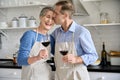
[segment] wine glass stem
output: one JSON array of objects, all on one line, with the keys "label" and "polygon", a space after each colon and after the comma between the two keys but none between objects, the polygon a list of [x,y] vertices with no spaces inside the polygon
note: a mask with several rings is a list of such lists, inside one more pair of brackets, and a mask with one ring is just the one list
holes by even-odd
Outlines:
[{"label": "wine glass stem", "polygon": [[66,63],[63,63],[63,67],[66,67]]}]

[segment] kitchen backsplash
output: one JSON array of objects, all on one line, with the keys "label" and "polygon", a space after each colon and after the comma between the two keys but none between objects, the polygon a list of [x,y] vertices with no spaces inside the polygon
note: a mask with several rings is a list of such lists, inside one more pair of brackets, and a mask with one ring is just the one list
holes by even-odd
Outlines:
[{"label": "kitchen backsplash", "polygon": [[[77,23],[82,24],[80,25],[87,24],[100,23],[100,12],[102,12],[107,11],[105,12],[109,13],[109,18],[110,22],[119,22],[119,16],[118,18],[120,11],[120,7],[117,5],[115,5],[119,3],[115,2],[117,3],[110,1],[109,4],[111,4],[113,5],[108,5],[108,3],[105,2],[103,3],[92,2],[88,2],[84,3],[84,5],[87,10],[89,14],[89,16],[74,16],[73,18]],[[106,47],[106,51],[114,50],[119,51],[120,51],[120,26],[101,26],[97,27],[85,27],[89,29],[92,35],[93,40],[95,44],[97,51],[100,57],[100,53],[102,49],[102,43],[104,40]],[[19,45],[19,41],[22,35],[27,29],[9,29],[7,30],[3,30],[8,36],[7,38],[3,36],[2,37],[2,49],[0,49],[0,58],[7,58],[7,56],[12,56],[12,54],[16,52],[18,49]],[[27,17],[34,16],[36,18],[37,22],[38,25],[39,23],[39,14],[42,7],[35,6],[33,7],[24,7],[14,8],[2,9],[0,12],[0,21],[6,21],[10,23],[13,17],[18,17],[22,14],[24,13]],[[3,15],[1,12],[1,11],[5,13]],[[54,30],[52,29],[50,32],[51,32]]]},{"label": "kitchen backsplash", "polygon": [[106,51],[109,52],[111,50],[120,51],[120,34],[119,36],[120,32],[120,26],[100,26],[102,27],[99,26],[95,27],[88,27],[90,28],[87,27],[90,31],[92,35],[93,40],[95,44],[98,54],[99,52],[99,57],[102,49],[102,43],[105,42],[106,47]]}]

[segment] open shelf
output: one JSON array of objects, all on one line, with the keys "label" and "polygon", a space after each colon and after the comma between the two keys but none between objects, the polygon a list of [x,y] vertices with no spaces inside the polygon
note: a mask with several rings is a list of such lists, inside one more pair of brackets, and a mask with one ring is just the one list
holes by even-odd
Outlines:
[{"label": "open shelf", "polygon": [[87,27],[88,26],[120,26],[120,23],[111,23],[107,24],[84,24],[82,25]]},{"label": "open shelf", "polygon": [[29,4],[21,5],[17,5],[5,6],[0,6],[0,9],[5,8],[13,8],[20,7],[24,7],[37,6],[48,6],[49,5],[50,7],[51,4],[42,3],[40,4]]},{"label": "open shelf", "polygon": [[12,27],[7,27],[5,28],[0,28],[0,30],[5,30],[18,29],[29,29],[38,28],[36,27],[14,27],[16,28]]}]

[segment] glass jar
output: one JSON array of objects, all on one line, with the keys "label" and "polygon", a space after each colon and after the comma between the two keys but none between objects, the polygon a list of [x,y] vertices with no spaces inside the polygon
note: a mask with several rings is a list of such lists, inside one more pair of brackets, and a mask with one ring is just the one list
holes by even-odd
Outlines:
[{"label": "glass jar", "polygon": [[100,13],[100,23],[103,24],[107,24],[108,22],[108,13],[104,12]]},{"label": "glass jar", "polygon": [[13,63],[16,64],[17,64],[17,61],[18,51],[14,53],[13,56]]},{"label": "glass jar", "polygon": [[16,54],[13,54],[13,63],[16,64],[17,64],[17,58]]}]

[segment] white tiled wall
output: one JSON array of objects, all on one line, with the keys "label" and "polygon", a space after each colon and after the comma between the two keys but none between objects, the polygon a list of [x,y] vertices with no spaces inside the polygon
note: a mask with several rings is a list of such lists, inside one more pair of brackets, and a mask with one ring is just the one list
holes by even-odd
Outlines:
[{"label": "white tiled wall", "polygon": [[[120,17],[119,12],[120,14],[120,7],[118,6],[118,2],[114,1],[115,0],[110,0],[109,4],[106,2],[99,2],[101,3],[95,2],[83,2],[85,7],[87,10],[89,14],[89,16],[74,16],[73,18],[76,22],[80,24],[95,23],[99,23],[100,19],[100,15],[99,17],[100,12],[105,12],[105,11],[109,13],[109,16],[110,22],[116,21],[114,22],[119,22]],[[120,26],[101,26],[97,27],[85,27],[89,29],[92,35],[93,40],[95,44],[99,56],[102,48],[102,42],[104,41],[106,45],[106,51],[114,50],[119,51],[120,51]],[[6,58],[6,56],[12,56],[12,55],[18,48],[20,38],[22,35],[27,29],[23,30],[24,29],[15,29],[11,30],[3,30],[8,36],[8,38],[2,36],[2,49],[0,49],[0,58]],[[38,7],[36,6],[34,7],[28,7],[14,8],[2,9],[2,12],[4,12],[4,16],[0,12],[0,21],[5,21],[10,22],[13,17],[18,17],[22,14],[24,14],[29,17],[33,15],[37,20],[37,23],[39,23],[39,19],[38,16],[40,11],[42,7]]]},{"label": "white tiled wall", "polygon": [[16,29],[14,30],[4,30],[4,31],[8,36],[9,37],[4,37],[3,35],[2,40],[2,49],[0,49],[0,57],[5,58],[7,58],[7,56],[12,57],[12,53],[13,54],[17,51],[19,46],[19,42],[20,38],[25,30]]},{"label": "white tiled wall", "polygon": [[87,27],[90,31],[92,35],[92,39],[93,38],[98,54],[99,52],[99,55],[102,49],[102,42],[105,42],[106,48],[106,50],[109,54],[110,50],[120,51],[120,26],[101,26],[103,27],[97,26],[99,27],[91,27],[89,28]]}]

